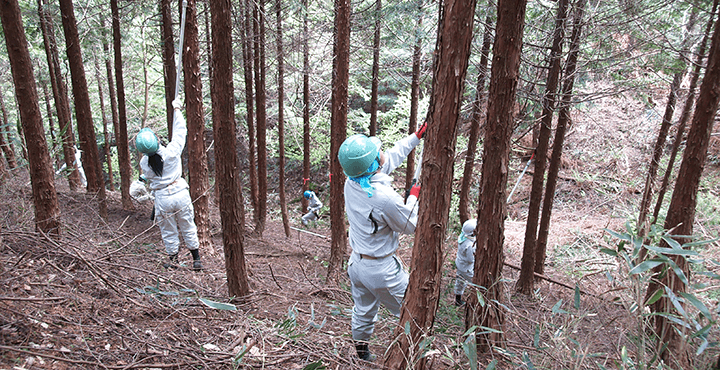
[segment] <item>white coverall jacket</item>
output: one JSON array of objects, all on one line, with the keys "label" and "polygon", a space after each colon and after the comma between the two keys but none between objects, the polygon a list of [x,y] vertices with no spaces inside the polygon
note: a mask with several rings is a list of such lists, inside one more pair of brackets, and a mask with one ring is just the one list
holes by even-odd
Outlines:
[{"label": "white coverall jacket", "polygon": [[458,249],[456,259],[455,261],[457,270],[456,273],[455,289],[454,290],[456,295],[462,295],[468,282],[471,282],[474,275],[474,266],[476,245],[475,243],[476,237],[465,235],[466,239],[458,245]]},{"label": "white coverall jacket", "polygon": [[173,136],[167,147],[160,145],[157,152],[163,159],[164,164],[162,175],[157,176],[148,163],[148,156],[144,155],[140,161],[140,167],[147,180],[149,187],[155,198],[155,207],[156,219],[168,254],[173,255],[178,253],[180,243],[179,236],[180,231],[189,250],[195,250],[199,248],[199,244],[196,226],[194,222],[194,211],[187,183],[181,176],[182,172],[181,154],[186,142],[187,129],[185,120],[180,112],[175,112],[173,126]]},{"label": "white coverall jacket", "polygon": [[308,213],[304,214],[302,218],[302,224],[307,225],[311,221],[315,221],[318,217],[317,213],[323,206],[322,202],[318,198],[316,194],[312,191],[312,195],[309,201],[308,208],[307,206]]},{"label": "white coverall jacket", "polygon": [[372,335],[380,302],[393,314],[399,316],[400,308],[408,283],[408,275],[395,253],[399,245],[399,233],[410,234],[414,233],[417,221],[416,196],[409,196],[406,204],[401,196],[392,187],[392,178],[387,175],[403,162],[409,153],[420,141],[414,133],[397,142],[393,148],[385,152],[386,161],[370,180],[375,189],[372,198],[353,180],[347,178],[344,186],[345,206],[349,224],[349,242],[353,252],[349,259],[348,272],[352,285],[352,293],[354,304],[351,323],[353,340],[365,341]]}]

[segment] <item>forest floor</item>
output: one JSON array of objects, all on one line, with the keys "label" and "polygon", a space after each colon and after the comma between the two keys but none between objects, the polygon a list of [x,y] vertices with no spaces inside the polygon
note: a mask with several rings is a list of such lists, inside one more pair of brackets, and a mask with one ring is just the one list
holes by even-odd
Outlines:
[{"label": "forest floor", "polygon": [[[299,197],[291,196],[292,236],[285,236],[277,207],[271,207],[263,237],[245,236],[244,246],[252,294],[233,311],[213,308],[213,302],[228,302],[220,222],[217,207],[211,197],[212,247],[202,250],[204,270],[198,273],[186,267],[168,270],[161,266],[166,259],[159,232],[149,218],[151,204],[138,202],[134,211],[122,210],[119,192],[109,192],[109,220],[103,221],[97,213],[97,202],[88,194],[69,191],[65,179],[56,180],[62,215],[63,237],[56,241],[34,233],[32,192],[27,174],[20,169],[0,190],[0,369],[188,369],[320,369],[320,363],[328,369],[381,369],[380,360],[370,364],[357,359],[350,335],[350,312],[353,305],[346,275],[338,287],[324,282],[330,247],[328,209],[317,223],[307,228],[300,223]],[[575,109],[556,194],[547,253],[546,279],[538,283],[532,297],[514,293],[521,258],[532,168],[522,178],[509,204],[505,230],[505,322],[506,346],[495,354],[499,368],[576,369],[629,368],[627,360],[639,364],[650,362],[652,342],[643,347],[642,313],[632,309],[638,294],[621,260],[600,252],[600,248],[615,248],[616,241],[604,229],[624,232],[626,223],[635,217],[657,128],[659,105],[654,110],[629,97],[604,97]],[[431,369],[469,369],[468,357],[461,346],[465,340],[464,309],[453,306],[454,263],[458,220],[455,214],[446,239],[441,298],[428,354]],[[707,165],[695,231],[707,240],[718,236],[718,164]],[[391,340],[397,319],[381,309],[370,351],[381,356]],[[717,287],[697,293],[717,316],[719,292]],[[513,153],[509,186],[511,190],[526,165]],[[697,369],[709,368],[710,358],[718,356],[718,347],[712,347],[696,358]],[[410,265],[412,236],[402,236],[398,255]],[[716,240],[704,253],[718,262],[720,251]],[[719,274],[720,265],[708,262],[704,267]],[[492,359],[481,357],[480,368],[486,368]],[[251,214],[246,215],[246,230],[252,230]],[[180,261],[192,263],[185,248]],[[711,341],[718,341],[717,326],[711,332]],[[662,91],[656,92],[655,101],[663,101]],[[301,194],[297,185],[289,194]],[[319,194],[327,205],[328,193]],[[287,181],[301,185],[300,178]],[[398,184],[403,172],[396,172]]]}]

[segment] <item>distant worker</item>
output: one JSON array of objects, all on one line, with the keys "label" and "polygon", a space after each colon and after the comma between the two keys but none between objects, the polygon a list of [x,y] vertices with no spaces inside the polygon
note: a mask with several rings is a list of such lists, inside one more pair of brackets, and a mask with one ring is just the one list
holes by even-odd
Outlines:
[{"label": "distant worker", "polygon": [[408,283],[408,273],[404,270],[401,260],[394,254],[399,246],[399,233],[414,234],[417,221],[417,201],[420,191],[420,185],[413,186],[406,201],[392,186],[392,178],[388,175],[402,163],[423,137],[427,125],[423,124],[418,131],[395,143],[393,148],[385,152],[381,150],[381,142],[378,138],[357,134],[346,139],[339,149],[338,157],[347,179],[344,186],[345,205],[349,226],[349,242],[353,251],[348,262],[348,272],[354,304],[351,322],[352,334],[358,357],[366,361],[373,361],[375,357],[368,348],[368,340],[373,333],[380,302],[395,316],[399,316],[401,306]]},{"label": "distant worker", "polygon": [[475,231],[477,224],[477,219],[471,219],[463,222],[462,230],[458,238],[458,249],[455,262],[456,266],[455,295],[455,306],[461,306],[466,303],[461,299],[466,286],[471,281],[474,275],[474,268],[476,245],[476,235]]},{"label": "distant worker", "polygon": [[323,206],[322,202],[318,198],[314,192],[310,190],[306,190],[303,194],[304,198],[308,199],[309,203],[307,208],[308,212],[302,216],[302,221],[303,225],[308,225],[309,222],[315,220],[319,218],[318,212]]},{"label": "distant worker", "polygon": [[171,103],[175,111],[172,132],[172,138],[167,147],[160,145],[157,137],[151,129],[145,127],[137,134],[135,143],[137,150],[145,154],[140,161],[140,166],[143,173],[155,198],[154,205],[157,221],[170,262],[163,265],[167,268],[178,268],[179,234],[181,232],[185,243],[193,258],[193,269],[197,271],[201,270],[202,266],[199,253],[199,243],[197,233],[197,228],[194,222],[194,211],[187,183],[181,176],[182,172],[181,154],[186,143],[187,128],[186,123],[181,111],[181,103],[178,98]]},{"label": "distant worker", "polygon": [[[82,153],[76,145],[74,148],[75,152],[75,156],[74,165],[77,167],[81,181],[83,187],[87,188],[87,181],[81,159]],[[67,165],[64,163],[56,173],[56,174],[60,174],[64,170],[67,168]]]}]

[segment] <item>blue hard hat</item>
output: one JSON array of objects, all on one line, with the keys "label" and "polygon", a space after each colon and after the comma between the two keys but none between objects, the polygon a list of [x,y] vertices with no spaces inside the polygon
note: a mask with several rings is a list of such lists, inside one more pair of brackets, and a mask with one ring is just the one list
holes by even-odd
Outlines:
[{"label": "blue hard hat", "polygon": [[157,137],[151,129],[146,127],[140,130],[136,137],[135,143],[137,150],[145,154],[151,154],[155,153],[158,149],[159,145]]},{"label": "blue hard hat", "polygon": [[338,158],[346,176],[351,177],[356,177],[367,174],[369,168],[378,157],[380,152],[381,142],[377,137],[368,137],[362,134],[356,134],[346,139],[340,147],[338,154]]},{"label": "blue hard hat", "polygon": [[306,199],[310,199],[313,195],[315,193],[311,192],[313,191],[307,190],[303,193],[303,195]]}]

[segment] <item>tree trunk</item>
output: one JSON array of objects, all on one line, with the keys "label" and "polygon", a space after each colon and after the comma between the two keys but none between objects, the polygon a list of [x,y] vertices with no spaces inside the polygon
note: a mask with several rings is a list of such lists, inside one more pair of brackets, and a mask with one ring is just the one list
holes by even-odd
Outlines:
[{"label": "tree trunk", "polygon": [[197,22],[196,0],[187,0],[186,21],[184,35],[182,63],[183,67],[188,134],[187,139],[188,167],[190,193],[194,207],[194,220],[197,227],[198,238],[201,250],[209,250],[211,246],[209,210],[209,198],[207,194],[209,189],[207,158],[205,150],[205,124],[201,76],[200,69],[199,40]]},{"label": "tree trunk", "polygon": [[[420,35],[420,31],[422,26],[422,2],[417,2],[418,22],[415,28],[415,43],[413,53],[412,66],[411,89],[410,114],[408,128],[408,133],[417,131],[417,122],[419,99],[420,71],[421,55],[422,39]],[[409,154],[406,160],[406,165],[405,188],[408,192],[411,187],[415,169],[415,148]]]},{"label": "tree trunk", "polygon": [[118,115],[118,128],[115,133],[118,153],[118,158],[120,170],[122,202],[123,209],[127,210],[134,209],[129,192],[130,180],[132,173],[130,162],[127,127],[126,105],[124,87],[124,81],[122,67],[121,38],[119,21],[120,17],[117,2],[119,0],[110,0],[113,18],[112,22],[114,46],[114,56],[115,76],[117,83]]},{"label": "tree trunk", "polygon": [[513,127],[513,111],[515,105],[525,16],[526,0],[500,0],[497,6],[497,23],[489,89],[479,205],[477,219],[484,221],[478,223],[476,260],[484,263],[475,263],[473,283],[481,287],[486,304],[481,307],[475,294],[470,295],[466,305],[465,316],[465,324],[467,328],[476,325],[499,330],[477,336],[477,353],[489,352],[493,346],[504,346],[505,340],[502,330],[505,316],[500,303],[503,299],[503,286],[501,273],[503,265],[504,221],[507,212],[506,195],[510,144]]},{"label": "tree trunk", "polygon": [[176,83],[176,69],[173,28],[172,5],[172,0],[160,0],[161,26],[161,41],[163,64],[163,74],[165,85],[166,121],[168,132],[168,137],[172,137],[172,127],[174,111],[172,103],[175,97]]},{"label": "tree trunk", "polygon": [[532,181],[521,266],[521,271],[515,288],[519,292],[527,295],[531,294],[534,289],[535,252],[539,214],[542,200],[542,194],[549,143],[552,129],[552,124],[557,98],[557,93],[561,69],[563,41],[565,34],[568,0],[559,0],[550,55],[550,68],[548,74],[546,88],[543,98],[541,119],[536,149],[534,153],[535,161],[535,170]]},{"label": "tree trunk", "polygon": [[[640,205],[637,225],[638,229],[638,236],[644,238],[647,234],[649,228],[648,217],[649,210],[658,169],[659,168],[669,130],[672,124],[672,118],[674,114],[679,89],[687,68],[685,62],[688,58],[689,51],[688,49],[692,40],[691,36],[697,20],[698,7],[693,6],[690,16],[686,25],[685,39],[683,41],[676,66],[683,68],[675,73],[673,80],[671,84],[665,111],[663,117],[649,166],[642,198]],[[645,260],[646,249],[641,249],[639,261]]]},{"label": "tree trunk", "polygon": [[279,198],[284,229],[287,238],[291,236],[291,232],[285,190],[285,159],[284,128],[284,60],[282,22],[282,5],[281,0],[277,0],[276,6],[277,22],[277,47],[278,69],[278,128],[279,162],[278,174]]},{"label": "tree trunk", "polygon": [[337,284],[340,278],[347,245],[347,236],[345,228],[344,189],[345,176],[338,158],[339,149],[347,134],[348,93],[349,71],[350,19],[352,10],[350,0],[334,0],[335,17],[334,24],[333,67],[332,81],[331,118],[330,187],[331,248],[327,277],[327,281]]},{"label": "tree trunk", "polygon": [[[2,92],[0,89],[0,109],[2,112],[2,118],[3,120],[0,126],[0,146],[11,170],[17,167],[17,162],[15,158],[14,148],[11,144],[10,137],[10,131],[11,125],[9,122],[7,112],[5,108],[4,100],[2,96]],[[6,142],[5,137],[8,137]],[[7,135],[3,134],[7,133]]]},{"label": "tree trunk", "polygon": [[[70,169],[68,177],[68,184],[71,191],[77,191],[81,186],[81,182],[79,172],[75,165],[75,140],[72,127],[71,116],[66,84],[62,75],[52,18],[44,9],[42,0],[38,0],[38,11],[40,23],[48,64],[48,68],[58,119],[60,131],[62,134],[63,152],[66,168]],[[47,7],[47,0],[43,2]]]},{"label": "tree trunk", "polygon": [[256,157],[256,135],[254,123],[255,115],[253,114],[255,101],[254,97],[253,80],[259,72],[255,71],[259,68],[255,56],[258,52],[256,45],[257,30],[255,29],[257,14],[253,1],[245,0],[246,24],[246,33],[247,53],[245,71],[246,97],[248,117],[247,121],[248,125],[249,166],[250,198],[253,211],[253,221],[256,225],[259,218],[258,199],[257,164]]},{"label": "tree trunk", "polygon": [[78,129],[78,135],[82,152],[82,161],[87,180],[89,192],[97,192],[99,204],[99,214],[103,219],[107,219],[107,202],[98,149],[88,91],[88,87],[82,60],[78,30],[73,8],[72,0],[59,0],[63,26],[65,36],[68,61],[70,68],[76,118]]},{"label": "tree trunk", "polygon": [[[44,99],[46,104],[46,107],[49,131],[51,138],[52,142],[51,155],[54,168],[58,168],[60,161],[59,154],[57,148],[57,141],[55,133],[55,122],[53,116],[50,93],[47,87],[47,81],[41,81]],[[0,145],[4,145],[3,135],[0,135]]]},{"label": "tree trunk", "polygon": [[108,168],[109,190],[113,191],[115,190],[112,178],[112,163],[110,153],[110,139],[108,131],[108,119],[105,110],[105,106],[100,67],[96,55],[94,59],[95,65],[95,69],[98,86],[98,94],[100,106],[100,110],[103,124],[103,134],[104,142],[103,149],[106,162]]},{"label": "tree trunk", "polygon": [[564,73],[565,78],[562,89],[562,96],[559,108],[558,120],[549,167],[540,223],[535,253],[535,262],[534,271],[543,275],[550,221],[562,153],[564,139],[566,130],[570,120],[569,111],[572,100],[572,96],[577,60],[581,41],[582,19],[586,0],[580,0],[574,4],[573,27],[568,58]]},{"label": "tree trunk", "polygon": [[381,0],[376,0],[375,17],[373,48],[373,59],[371,81],[371,98],[370,115],[369,136],[377,136],[377,122],[378,100],[379,70],[380,38],[380,30],[382,18],[382,4]]},{"label": "tree trunk", "polygon": [[492,30],[490,25],[492,18],[489,11],[486,17],[480,63],[479,67],[480,71],[478,77],[476,88],[476,94],[472,114],[470,130],[463,174],[461,181],[459,200],[459,212],[460,224],[462,224],[470,218],[471,213],[469,207],[470,189],[473,183],[476,152],[482,116],[485,106],[484,102],[485,92],[485,83],[487,75],[487,66],[492,39]]},{"label": "tree trunk", "polygon": [[[302,192],[309,190],[310,174],[310,112],[309,67],[309,51],[308,12],[308,0],[302,0],[303,34],[303,70],[302,74],[303,78],[303,179]],[[301,199],[301,213],[307,209],[309,201],[303,197]]]},{"label": "tree trunk", "polygon": [[219,203],[223,237],[223,245],[229,297],[244,297],[250,293],[243,245],[244,223],[244,208],[240,182],[239,165],[235,149],[236,132],[234,118],[234,103],[232,65],[232,39],[231,8],[229,0],[214,0],[209,3],[212,20],[213,68],[215,77],[211,83],[212,112],[213,126],[216,143],[215,149],[216,157],[217,179],[219,183]]},{"label": "tree trunk", "polygon": [[[109,45],[106,38],[106,22],[104,17],[100,12],[100,19],[103,32],[103,38],[102,38],[104,61],[107,78],[109,96],[113,129],[113,135],[115,144],[117,148],[117,139],[119,129],[119,124],[117,98],[112,70],[112,63],[110,59],[110,55]],[[114,176],[112,170],[109,170],[109,179],[111,186],[110,190],[115,190]],[[112,139],[108,150],[108,154],[111,154]],[[110,169],[110,162],[107,163]],[[108,161],[112,161],[109,157]],[[119,147],[118,149],[117,149],[119,154]]]},{"label": "tree trunk", "polygon": [[0,16],[8,55],[10,62],[20,117],[28,147],[29,154],[28,158],[35,211],[35,219],[36,229],[56,237],[60,237],[60,211],[54,181],[54,175],[43,130],[43,125],[30,55],[21,17],[20,8],[16,0],[0,0]]},{"label": "tree trunk", "polygon": [[[707,48],[707,42],[712,29],[713,21],[713,17],[710,17],[707,24],[694,62],[694,68],[691,73],[691,79],[688,89],[688,93],[678,125],[676,134],[671,148],[671,152],[661,185],[658,191],[658,196],[654,210],[651,224],[655,224],[662,206],[663,200],[669,184],[674,165],[683,137],[686,125],[690,118],[690,113],[694,105],[697,85],[703,65],[703,61]],[[713,8],[710,14],[715,14],[719,1],[715,0],[713,4]]]},{"label": "tree trunk", "polygon": [[[680,168],[664,226],[665,230],[673,230],[673,235],[692,235],[699,184],[706,160],[708,147],[720,96],[720,17],[715,23],[708,59],[708,64],[700,89]],[[658,315],[655,319],[655,330],[658,337],[658,349],[667,344],[667,349],[661,352],[661,358],[668,364],[676,368],[693,368],[686,337],[680,333],[686,329],[674,325],[667,317]],[[670,288],[677,295],[686,291],[686,286],[678,276],[671,271],[661,275],[655,275],[648,287],[648,293],[664,286]],[[650,307],[653,312],[670,315],[678,315],[668,295],[664,296]],[[685,259],[681,256],[670,256],[689,280],[690,272]],[[670,248],[664,240],[660,244],[660,248]],[[681,245],[689,240],[681,238],[676,238]]]},{"label": "tree trunk", "polygon": [[255,63],[256,67],[255,72],[256,98],[257,136],[257,175],[258,191],[256,219],[254,234],[262,237],[265,226],[267,207],[267,162],[266,127],[267,123],[266,116],[266,90],[265,47],[265,17],[264,0],[260,0],[257,4],[256,28],[257,32],[255,39]]},{"label": "tree trunk", "polygon": [[[432,105],[429,113],[430,119],[423,157],[421,183],[423,187],[420,199],[418,217],[410,270],[409,282],[401,312],[400,322],[392,336],[398,339],[391,345],[383,365],[391,369],[402,369],[412,365],[419,370],[429,368],[418,346],[431,332],[439,302],[442,278],[441,271],[445,256],[443,248],[449,216],[452,192],[447,185],[452,183],[457,131],[465,79],[470,53],[476,2],[472,0],[445,0],[440,5],[440,17],[435,54],[437,59],[434,68]],[[410,336],[404,331],[407,324],[410,328]]]}]

